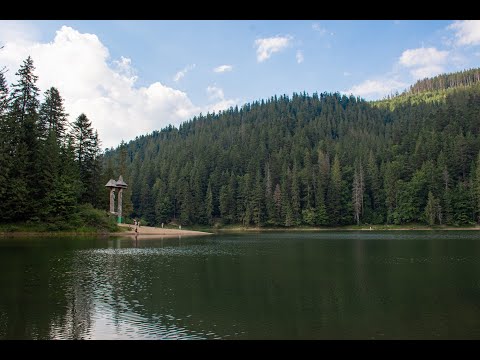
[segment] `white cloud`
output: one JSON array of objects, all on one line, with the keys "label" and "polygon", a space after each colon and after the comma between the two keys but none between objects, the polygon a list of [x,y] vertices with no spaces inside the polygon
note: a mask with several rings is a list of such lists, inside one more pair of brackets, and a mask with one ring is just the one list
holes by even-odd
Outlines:
[{"label": "white cloud", "polygon": [[293,38],[289,35],[285,36],[280,36],[268,38],[259,39],[255,40],[254,46],[257,46],[257,61],[262,62],[268,59],[273,53],[282,51],[289,46]]},{"label": "white cloud", "polygon": [[323,29],[319,23],[315,23],[313,24],[312,25],[312,29],[320,33],[320,35],[324,35],[328,32],[327,31],[324,27]]},{"label": "white cloud", "polygon": [[120,74],[124,75],[125,77],[130,79],[133,84],[138,78],[135,74],[137,72],[131,66],[131,59],[122,56],[121,55],[120,60],[114,60],[113,62],[116,66],[116,71]]},{"label": "white cloud", "polygon": [[435,76],[444,72],[444,68],[442,66],[436,65],[430,65],[428,66],[421,67],[414,69],[412,69],[411,72],[412,76],[416,79],[422,79]]},{"label": "white cloud", "polygon": [[417,66],[427,66],[433,64],[444,63],[448,55],[448,51],[440,51],[435,48],[418,48],[416,49],[410,49],[403,52],[400,58],[400,64],[408,67]]},{"label": "white cloud", "polygon": [[304,60],[303,52],[301,50],[297,50],[296,55],[296,59],[298,64],[302,63]]},{"label": "white cloud", "polygon": [[413,77],[417,79],[433,76],[443,72],[444,70],[443,66],[448,60],[449,51],[440,51],[433,47],[427,48],[421,47],[423,48],[411,49],[405,50],[399,58],[399,64],[403,66],[411,69],[410,72]]},{"label": "white cloud", "polygon": [[187,72],[188,72],[194,69],[196,65],[197,64],[190,64],[192,65],[188,65],[183,69],[181,70],[176,73],[173,80],[176,82],[177,82],[185,76]]},{"label": "white cloud", "polygon": [[216,101],[216,102],[206,107],[208,112],[216,112],[227,109],[239,103],[238,99],[225,99],[224,93],[222,89],[214,85],[206,87],[206,91],[210,101]]},{"label": "white cloud", "polygon": [[71,123],[83,112],[92,122],[92,126],[98,131],[103,147],[117,146],[121,140],[129,141],[140,135],[163,128],[169,124],[177,126],[200,112],[215,111],[224,109],[235,104],[235,101],[223,98],[215,102],[200,106],[193,104],[186,92],[166,86],[160,82],[154,82],[143,87],[136,87],[137,76],[131,60],[126,57],[111,61],[109,51],[96,35],[80,32],[70,27],[63,26],[57,32],[52,42],[44,43],[28,40],[28,37],[19,35],[23,42],[11,40],[5,42],[5,47],[0,52],[0,63],[11,70],[5,74],[9,83],[18,81],[14,73],[30,54],[36,68],[35,73],[39,78],[37,83],[42,93],[52,86],[57,87],[65,101],[65,107]]},{"label": "white cloud", "polygon": [[457,21],[447,27],[455,32],[456,41],[458,45],[476,45],[480,44],[480,20],[464,20],[462,21]]},{"label": "white cloud", "polygon": [[328,33],[332,36],[335,34],[333,32],[329,32],[326,28],[324,28],[318,23],[313,23],[312,25],[312,29],[319,33],[322,36]]},{"label": "white cloud", "polygon": [[360,84],[354,86],[350,89],[344,92],[345,93],[363,97],[369,100],[379,99],[385,96],[402,90],[406,88],[406,84],[394,79],[386,79],[384,80],[367,80]]},{"label": "white cloud", "polygon": [[214,72],[217,73],[221,73],[231,71],[233,70],[233,66],[231,65],[222,65],[213,69]]},{"label": "white cloud", "polygon": [[24,21],[10,20],[0,20],[0,46],[10,42],[18,42],[22,43],[34,41],[38,36],[36,29],[30,24]]},{"label": "white cloud", "polygon": [[224,98],[224,96],[223,89],[219,88],[215,86],[208,86],[206,90],[209,97],[212,100],[218,99],[223,100]]}]

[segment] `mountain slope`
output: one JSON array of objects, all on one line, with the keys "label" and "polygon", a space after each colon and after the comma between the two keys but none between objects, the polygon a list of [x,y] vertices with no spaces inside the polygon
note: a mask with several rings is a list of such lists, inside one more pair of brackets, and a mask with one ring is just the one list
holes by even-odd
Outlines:
[{"label": "mountain slope", "polygon": [[[122,146],[127,153],[124,176],[132,191],[133,216],[141,217],[151,225],[176,221],[185,225],[196,224],[232,223],[255,226],[340,225],[359,223],[403,223],[414,222],[452,224],[468,224],[478,220],[480,191],[478,184],[480,180],[477,162],[480,146],[480,85],[471,85],[424,92],[415,90],[388,100],[370,103],[357,98],[325,93],[274,97],[219,113],[196,117],[177,128],[171,127],[138,138]],[[121,147],[105,154],[107,163],[119,157]],[[442,101],[428,101],[436,96]],[[411,88],[421,89],[420,85]]]}]

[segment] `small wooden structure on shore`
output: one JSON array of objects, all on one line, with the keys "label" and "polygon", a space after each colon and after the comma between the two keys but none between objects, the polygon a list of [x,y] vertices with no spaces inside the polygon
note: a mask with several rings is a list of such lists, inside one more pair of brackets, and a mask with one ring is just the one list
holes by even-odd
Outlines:
[{"label": "small wooden structure on shore", "polygon": [[[117,215],[117,222],[122,224],[122,207],[123,189],[125,189],[129,186],[123,181],[122,175],[120,175],[118,180],[110,179],[105,186],[110,189],[110,213]],[[115,190],[119,188],[118,195],[117,206],[117,210],[115,213]]]}]

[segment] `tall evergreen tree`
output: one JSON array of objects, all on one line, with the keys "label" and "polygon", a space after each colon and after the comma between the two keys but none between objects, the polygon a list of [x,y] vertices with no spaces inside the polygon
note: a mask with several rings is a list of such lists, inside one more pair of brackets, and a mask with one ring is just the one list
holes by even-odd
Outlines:
[{"label": "tall evergreen tree", "polygon": [[209,181],[208,185],[205,200],[205,211],[206,217],[208,224],[212,225],[213,223],[213,197],[211,184]]},{"label": "tall evergreen tree", "polygon": [[474,189],[476,201],[476,205],[477,223],[479,223],[480,225],[480,151],[477,157],[476,172],[474,179]]},{"label": "tall evergreen tree", "polygon": [[0,117],[4,115],[8,108],[9,92],[7,82],[3,72],[0,72]]},{"label": "tall evergreen tree", "polygon": [[363,213],[363,200],[365,188],[364,177],[363,170],[361,162],[355,168],[353,184],[352,187],[352,201],[354,213],[354,219],[358,226],[359,225],[361,216]]},{"label": "tall evergreen tree", "polygon": [[[8,186],[7,182],[10,177],[10,167],[13,165],[7,144],[8,130],[6,115],[8,107],[9,92],[7,83],[3,71],[0,71],[0,170],[0,204],[5,203],[7,194],[6,191]],[[0,213],[2,212],[2,205],[0,205]],[[0,214],[0,220],[3,217]]]},{"label": "tall evergreen tree", "polygon": [[95,142],[95,136],[91,122],[84,113],[80,114],[72,125],[72,134],[74,142],[75,155],[75,159],[78,167],[81,184],[80,196],[79,200],[83,203],[89,202],[91,199],[92,184],[94,180],[95,168],[95,159],[98,149],[97,144]]},{"label": "tall evergreen tree", "polygon": [[39,128],[41,137],[46,138],[51,130],[54,132],[58,142],[62,144],[64,143],[68,124],[67,117],[68,115],[65,111],[63,100],[59,92],[55,87],[52,87],[45,92],[44,97],[44,102],[41,104],[39,113],[40,117]]},{"label": "tall evergreen tree", "polygon": [[341,222],[341,218],[342,194],[342,176],[341,171],[340,160],[338,154],[335,154],[334,161],[332,167],[330,181],[328,188],[327,196],[328,212],[330,216],[330,219],[332,226]]},{"label": "tall evergreen tree", "polygon": [[13,84],[9,100],[9,109],[4,126],[8,136],[5,142],[7,152],[11,155],[11,162],[16,166],[12,166],[6,191],[7,195],[4,204],[5,216],[9,219],[25,220],[36,216],[39,210],[41,199],[39,195],[41,189],[36,184],[40,172],[39,159],[38,113],[39,102],[38,97],[39,90],[36,84],[38,78],[34,73],[35,68],[30,55],[20,67],[16,74],[18,78],[17,83]]}]

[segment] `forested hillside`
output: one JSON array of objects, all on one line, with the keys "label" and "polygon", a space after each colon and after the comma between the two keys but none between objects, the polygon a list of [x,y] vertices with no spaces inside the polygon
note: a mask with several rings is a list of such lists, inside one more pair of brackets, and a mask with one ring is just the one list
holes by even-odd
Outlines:
[{"label": "forested hillside", "polygon": [[428,78],[421,80],[417,81],[414,85],[412,85],[407,93],[418,93],[428,91],[432,91],[445,90],[449,88],[464,87],[480,83],[480,68],[465,70],[460,72],[447,74],[443,74],[436,76],[432,78]]},{"label": "forested hillside", "polygon": [[[219,114],[200,115],[182,124],[179,128],[169,127],[138,138],[105,154],[105,168],[112,173],[116,162],[122,157],[125,178],[131,192],[132,216],[144,218],[150,225],[175,221],[182,224],[238,224],[256,226],[331,226],[353,224],[398,224],[413,223],[462,225],[478,222],[480,214],[480,88],[477,69],[421,82],[411,88],[408,101],[402,100],[403,94],[388,100],[370,102],[334,93],[284,95],[230,109]],[[423,89],[429,91],[425,101]]]},{"label": "forested hillside", "polygon": [[355,224],[396,224],[415,223],[460,225],[477,223],[480,218],[480,89],[478,69],[423,80],[401,95],[380,101],[370,102],[334,93],[284,95],[229,109],[217,114],[200,115],[182,124],[178,129],[172,126],[143,136],[102,153],[100,140],[86,115],[82,114],[71,123],[67,119],[61,95],[54,86],[46,91],[40,103],[33,60],[29,57],[16,73],[17,81],[9,87],[0,71],[0,223],[31,222],[46,222],[57,228],[99,221],[88,209],[93,207],[108,210],[108,192],[103,185],[110,179],[122,175],[129,186],[124,195],[124,215],[138,217],[150,225],[173,222],[185,225],[241,224],[247,226],[331,226]]}]

